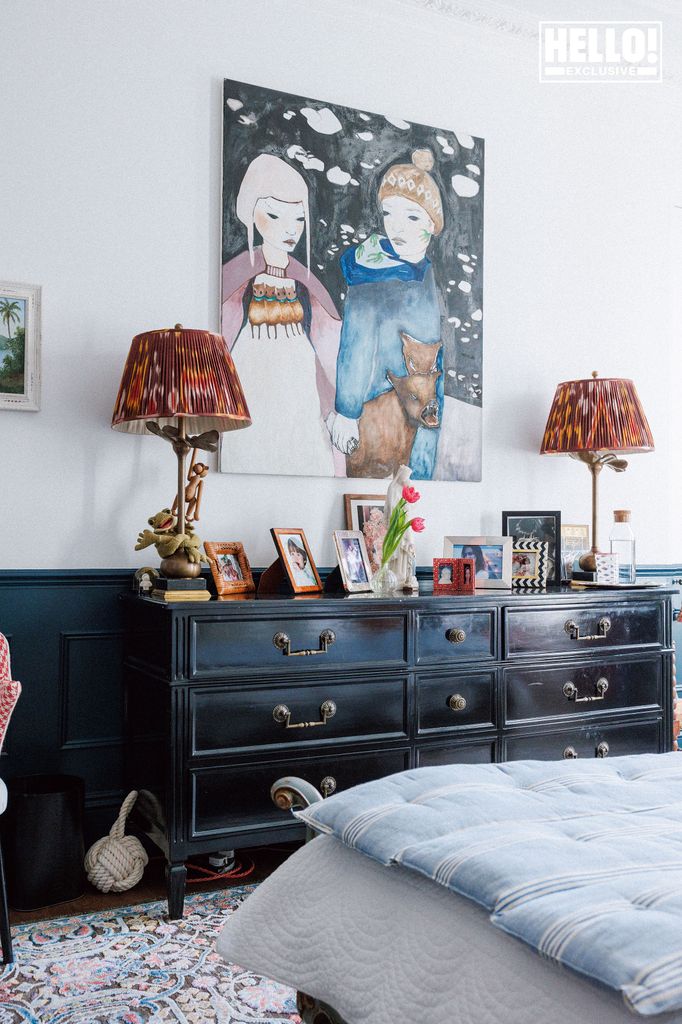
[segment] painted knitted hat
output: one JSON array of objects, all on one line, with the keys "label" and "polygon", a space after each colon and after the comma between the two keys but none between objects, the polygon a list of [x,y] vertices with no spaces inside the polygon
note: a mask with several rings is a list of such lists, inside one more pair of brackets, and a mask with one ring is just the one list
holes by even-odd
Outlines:
[{"label": "painted knitted hat", "polygon": [[390,196],[400,196],[411,199],[426,211],[434,222],[436,235],[440,234],[444,225],[442,204],[439,188],[428,172],[434,167],[434,158],[430,149],[418,149],[412,152],[412,163],[392,165],[384,175],[378,194],[380,202]]}]

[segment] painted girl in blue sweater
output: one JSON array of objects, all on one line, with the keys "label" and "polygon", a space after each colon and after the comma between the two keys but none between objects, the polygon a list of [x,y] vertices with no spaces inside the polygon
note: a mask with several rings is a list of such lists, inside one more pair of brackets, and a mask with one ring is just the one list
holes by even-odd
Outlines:
[{"label": "painted girl in blue sweater", "polygon": [[[374,235],[342,255],[341,264],[348,287],[337,364],[335,415],[327,419],[333,442],[339,451],[350,454],[357,448],[359,441],[358,420],[362,414],[364,404],[391,388],[386,373],[402,377],[406,374],[401,331],[426,344],[438,342],[441,336],[441,315],[431,262],[426,255],[431,238],[443,229],[443,209],[439,188],[428,172],[434,165],[431,150],[416,150],[412,155],[412,163],[392,165],[384,175],[378,193],[386,235]],[[433,476],[440,430],[420,427],[415,438],[409,463],[414,479],[429,479]],[[441,419],[443,405],[443,374],[438,379],[436,394]],[[436,366],[442,370],[442,348]]]}]

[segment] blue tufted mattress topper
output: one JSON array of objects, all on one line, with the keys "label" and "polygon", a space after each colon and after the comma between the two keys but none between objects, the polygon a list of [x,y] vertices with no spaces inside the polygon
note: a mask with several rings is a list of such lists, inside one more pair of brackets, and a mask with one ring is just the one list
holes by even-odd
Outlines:
[{"label": "blue tufted mattress topper", "polygon": [[528,943],[546,957],[621,992],[629,1009],[643,1016],[682,1009],[682,753],[636,755],[605,760],[548,762],[520,761],[494,765],[454,765],[411,770],[344,791],[297,814],[318,832],[328,833],[384,865],[401,864],[488,908],[494,925]]}]

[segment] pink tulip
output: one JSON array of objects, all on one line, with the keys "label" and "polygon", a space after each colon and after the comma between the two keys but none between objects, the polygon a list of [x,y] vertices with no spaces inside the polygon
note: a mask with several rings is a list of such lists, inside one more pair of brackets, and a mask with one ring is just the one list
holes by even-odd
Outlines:
[{"label": "pink tulip", "polygon": [[420,499],[421,495],[414,487],[405,485],[402,491],[402,496],[405,501],[410,504],[415,503]]},{"label": "pink tulip", "polygon": [[424,531],[425,527],[425,523],[424,519],[419,517],[415,517],[410,521],[410,525],[413,531],[418,533]]}]

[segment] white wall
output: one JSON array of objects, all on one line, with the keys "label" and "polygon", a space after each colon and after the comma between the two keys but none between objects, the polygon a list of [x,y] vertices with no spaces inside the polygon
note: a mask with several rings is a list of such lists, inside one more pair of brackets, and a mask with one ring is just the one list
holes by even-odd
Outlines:
[{"label": "white wall", "polygon": [[[137,531],[174,495],[174,459],[163,442],[113,433],[108,426],[120,374],[133,333],[174,323],[219,328],[221,81],[229,77],[367,109],[397,111],[407,119],[465,129],[486,139],[484,419],[483,481],[479,484],[423,483],[421,509],[429,528],[417,541],[420,563],[440,553],[443,533],[499,532],[501,509],[561,508],[567,523],[589,520],[589,473],[570,459],[540,457],[537,450],[556,382],[592,372],[634,377],[657,443],[656,454],[633,457],[627,475],[602,474],[604,537],[612,507],[632,507],[641,561],[682,560],[677,421],[671,416],[680,399],[679,304],[674,325],[672,294],[680,288],[680,244],[670,237],[674,204],[682,201],[678,76],[660,85],[539,85],[535,42],[383,0],[116,0],[0,0],[3,28],[0,103],[0,278],[43,284],[43,401],[40,413],[0,412],[0,507],[5,528],[1,567],[95,567],[145,564],[150,555],[132,551]],[[204,539],[241,539],[256,566],[271,560],[270,525],[303,525],[319,564],[333,564],[331,530],[342,526],[342,492],[378,489],[373,483],[210,474],[200,531]],[[604,14],[593,0],[593,18]]]}]

